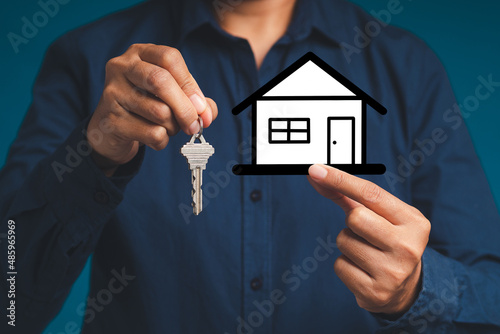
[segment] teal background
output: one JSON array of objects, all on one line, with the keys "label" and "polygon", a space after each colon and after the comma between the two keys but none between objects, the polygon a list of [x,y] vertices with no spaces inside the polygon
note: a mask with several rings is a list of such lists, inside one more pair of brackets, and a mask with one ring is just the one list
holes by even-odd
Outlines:
[{"label": "teal background", "polygon": [[[500,36],[500,21],[497,16],[500,11],[500,2],[487,0],[401,0],[402,12],[393,16],[391,23],[409,30],[427,42],[440,58],[447,70],[459,103],[474,92],[478,84],[477,77],[481,75],[486,78],[491,73],[494,81],[500,81]],[[31,100],[31,86],[40,66],[45,50],[54,39],[68,31],[117,10],[128,7],[142,1],[134,0],[71,0],[66,4],[60,6],[59,13],[49,20],[46,26],[40,28],[38,34],[30,40],[28,44],[19,46],[19,53],[15,53],[7,38],[9,32],[20,33],[23,15],[29,18],[40,9],[36,0],[3,2],[0,17],[0,66],[1,70],[0,113],[0,165],[3,165],[9,147],[14,138]],[[482,101],[478,110],[472,113],[466,122],[498,205],[500,201],[500,153],[498,147],[500,143],[500,132],[498,128],[500,123],[500,88],[488,100]],[[88,264],[75,284],[63,309],[46,330],[44,334],[61,334],[78,333],[82,318],[77,314],[78,305],[84,301],[88,292],[89,266]],[[386,9],[388,4],[395,0],[351,0],[369,11]]]}]

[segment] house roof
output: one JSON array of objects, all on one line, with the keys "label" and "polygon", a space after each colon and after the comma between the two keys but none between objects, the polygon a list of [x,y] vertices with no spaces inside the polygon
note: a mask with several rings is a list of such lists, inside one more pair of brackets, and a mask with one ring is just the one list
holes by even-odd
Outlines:
[{"label": "house roof", "polygon": [[[232,113],[236,115],[240,113],[257,100],[265,96],[285,95],[288,99],[295,96],[297,87],[293,87],[293,84],[288,86],[283,89],[279,89],[279,84],[284,83],[287,79],[292,78],[293,73],[298,75],[295,81],[299,81],[303,78],[299,70],[306,67],[309,62],[313,63],[322,70],[335,79],[337,84],[331,83],[319,89],[318,94],[312,94],[310,82],[307,86],[301,85],[306,93],[301,95],[320,97],[317,95],[328,96],[343,95],[351,98],[355,96],[364,101],[383,116],[387,113],[387,109],[341,74],[334,69],[312,52],[308,52],[295,62],[232,109]],[[319,71],[314,71],[315,66],[306,70],[318,78],[322,75]],[[324,94],[329,89],[335,94]],[[292,94],[282,94],[288,90]]]}]

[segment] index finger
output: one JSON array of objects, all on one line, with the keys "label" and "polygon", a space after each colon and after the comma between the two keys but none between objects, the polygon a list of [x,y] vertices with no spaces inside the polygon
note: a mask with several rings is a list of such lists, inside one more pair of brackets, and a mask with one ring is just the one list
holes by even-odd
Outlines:
[{"label": "index finger", "polygon": [[191,74],[180,52],[176,49],[171,47],[151,44],[140,49],[138,53],[141,60],[158,66],[165,69],[170,73],[181,89],[190,100],[198,115],[201,115],[204,120],[204,124],[208,127],[212,121],[211,108],[195,79]]},{"label": "index finger", "polygon": [[355,201],[361,204],[383,217],[394,224],[403,224],[414,218],[408,214],[408,205],[382,188],[371,182],[357,177],[329,166],[319,165],[314,165],[309,168],[309,174],[312,180],[322,186],[342,194]]},{"label": "index finger", "polygon": [[308,180],[315,190],[321,195],[331,200],[335,203],[347,214],[355,208],[362,205],[341,193],[315,181],[308,175]]}]

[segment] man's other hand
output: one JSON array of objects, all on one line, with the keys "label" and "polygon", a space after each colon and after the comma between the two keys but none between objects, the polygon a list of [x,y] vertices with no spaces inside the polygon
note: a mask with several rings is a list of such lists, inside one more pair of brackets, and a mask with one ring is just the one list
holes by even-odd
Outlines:
[{"label": "man's other hand", "polygon": [[342,253],[337,259],[334,266],[335,272],[354,295],[359,306],[371,312],[398,315],[407,311],[418,297],[421,278],[421,257],[427,245],[431,226],[429,221],[415,208],[405,203],[383,189],[372,183],[333,168],[321,165],[312,165],[309,170],[308,178],[312,186],[323,196],[330,199],[342,208],[346,215],[346,228],[341,231],[337,238],[337,246]]}]

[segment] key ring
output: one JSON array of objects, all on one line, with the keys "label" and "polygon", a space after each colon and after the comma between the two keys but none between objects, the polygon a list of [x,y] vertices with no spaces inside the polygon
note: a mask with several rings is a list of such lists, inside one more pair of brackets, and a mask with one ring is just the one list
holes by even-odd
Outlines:
[{"label": "key ring", "polygon": [[202,116],[198,116],[198,120],[200,124],[200,129],[196,135],[197,140],[198,138],[199,140],[203,133],[203,121],[201,117]]},{"label": "key ring", "polygon": [[198,139],[201,142],[199,143],[204,143],[206,142],[202,134],[203,132],[203,121],[201,117],[199,116],[198,115],[198,120],[200,125],[200,129],[198,132],[198,133],[192,135],[191,140],[188,142],[192,144]]}]

